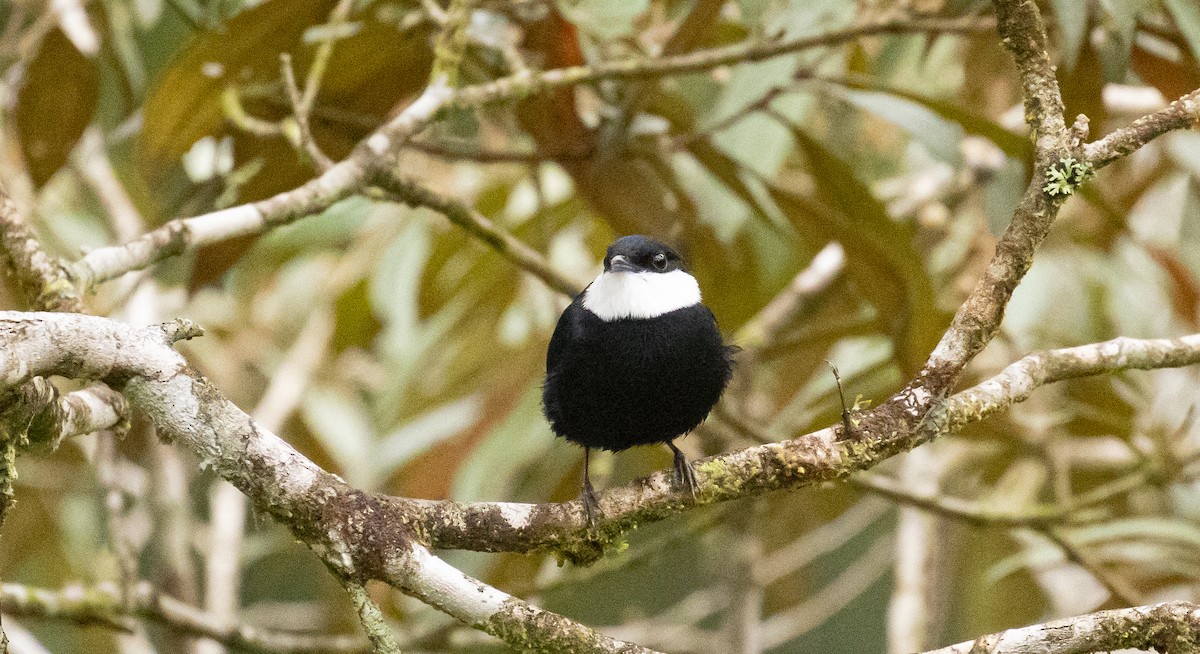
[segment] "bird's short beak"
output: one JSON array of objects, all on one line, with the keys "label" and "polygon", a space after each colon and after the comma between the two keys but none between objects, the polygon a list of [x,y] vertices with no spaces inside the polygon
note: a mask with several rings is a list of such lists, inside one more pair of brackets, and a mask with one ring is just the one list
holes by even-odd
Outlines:
[{"label": "bird's short beak", "polygon": [[616,255],[610,258],[608,272],[637,272],[638,269],[623,255]]}]

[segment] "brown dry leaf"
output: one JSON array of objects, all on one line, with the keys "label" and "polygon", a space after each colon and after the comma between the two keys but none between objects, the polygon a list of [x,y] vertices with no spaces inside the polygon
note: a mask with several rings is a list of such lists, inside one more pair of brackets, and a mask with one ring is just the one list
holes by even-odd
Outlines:
[{"label": "brown dry leaf", "polygon": [[96,107],[99,87],[99,73],[95,62],[78,51],[61,30],[55,29],[47,35],[27,71],[25,82],[19,93],[15,112],[15,121],[26,165],[35,185],[42,186],[65,163],[79,138],[90,122]]},{"label": "brown dry leaf", "polygon": [[897,359],[905,371],[911,373],[919,369],[949,322],[949,315],[938,309],[937,297],[920,253],[915,249],[913,229],[890,219],[883,205],[857,177],[851,167],[802,130],[793,129],[793,135],[809,162],[809,171],[817,185],[823,209],[802,197],[777,187],[769,187],[771,195],[804,237],[820,239],[819,247],[829,240],[839,241],[847,251],[847,272],[859,291],[877,310],[880,326],[894,341]]}]

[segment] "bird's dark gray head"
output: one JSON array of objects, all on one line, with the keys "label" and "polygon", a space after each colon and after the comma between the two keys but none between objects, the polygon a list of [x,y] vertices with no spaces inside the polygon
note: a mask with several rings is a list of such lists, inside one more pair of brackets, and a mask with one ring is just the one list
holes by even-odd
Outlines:
[{"label": "bird's dark gray head", "polygon": [[639,235],[621,237],[612,243],[607,250],[604,262],[604,271],[621,272],[646,272],[664,273],[685,269],[680,255],[670,246],[648,237]]},{"label": "bird's dark gray head", "polygon": [[617,240],[608,248],[604,261],[604,270],[583,293],[583,307],[606,321],[629,319],[648,319],[701,303],[701,295],[697,281],[684,269],[679,253],[665,244],[644,236],[627,236]]}]

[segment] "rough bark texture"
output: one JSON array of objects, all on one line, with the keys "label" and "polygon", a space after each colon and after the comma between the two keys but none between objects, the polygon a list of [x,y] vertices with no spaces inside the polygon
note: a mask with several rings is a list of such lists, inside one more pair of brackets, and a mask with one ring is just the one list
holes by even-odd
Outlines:
[{"label": "rough bark texture", "polygon": [[1200,650],[1200,608],[1185,601],[1106,611],[1001,632],[926,653],[931,654],[1082,654],[1128,649],[1153,650],[1166,654],[1197,654]]},{"label": "rough bark texture", "polygon": [[7,268],[14,276],[19,286],[33,308],[51,311],[80,312],[83,306],[78,290],[61,264],[55,259],[46,254],[3,187],[0,185],[0,249],[8,260]]},{"label": "rough bark texture", "polygon": [[[171,347],[172,342],[197,335],[200,330],[187,320],[141,329],[103,318],[72,314],[0,312],[0,390],[24,383],[34,376],[59,375],[103,380],[120,390],[155,422],[159,435],[192,450],[206,466],[248,495],[257,508],[285,525],[341,578],[355,582],[380,578],[467,623],[525,649],[548,643],[562,643],[561,651],[608,653],[646,651],[602,635],[554,613],[542,611],[467,576],[442,561],[410,536],[411,515],[402,514],[388,499],[359,491],[317,466],[223,397]],[[537,623],[523,631],[513,626],[529,618]]]}]

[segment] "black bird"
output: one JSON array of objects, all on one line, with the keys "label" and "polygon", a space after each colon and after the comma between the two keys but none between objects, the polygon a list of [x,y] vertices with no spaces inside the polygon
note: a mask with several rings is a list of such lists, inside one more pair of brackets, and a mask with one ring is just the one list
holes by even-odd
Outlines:
[{"label": "black bird", "polygon": [[590,524],[599,508],[587,471],[591,448],[619,451],[637,445],[664,443],[674,452],[674,480],[696,494],[696,480],[690,463],[672,441],[701,424],[720,397],[732,374],[734,347],[725,346],[712,312],[702,304],[698,283],[686,270],[678,253],[669,246],[647,237],[634,235],[618,239],[607,249],[603,272],[564,310],[551,339],[547,355],[547,375],[543,390],[543,409],[552,429],[559,436],[586,448],[581,498]]}]

